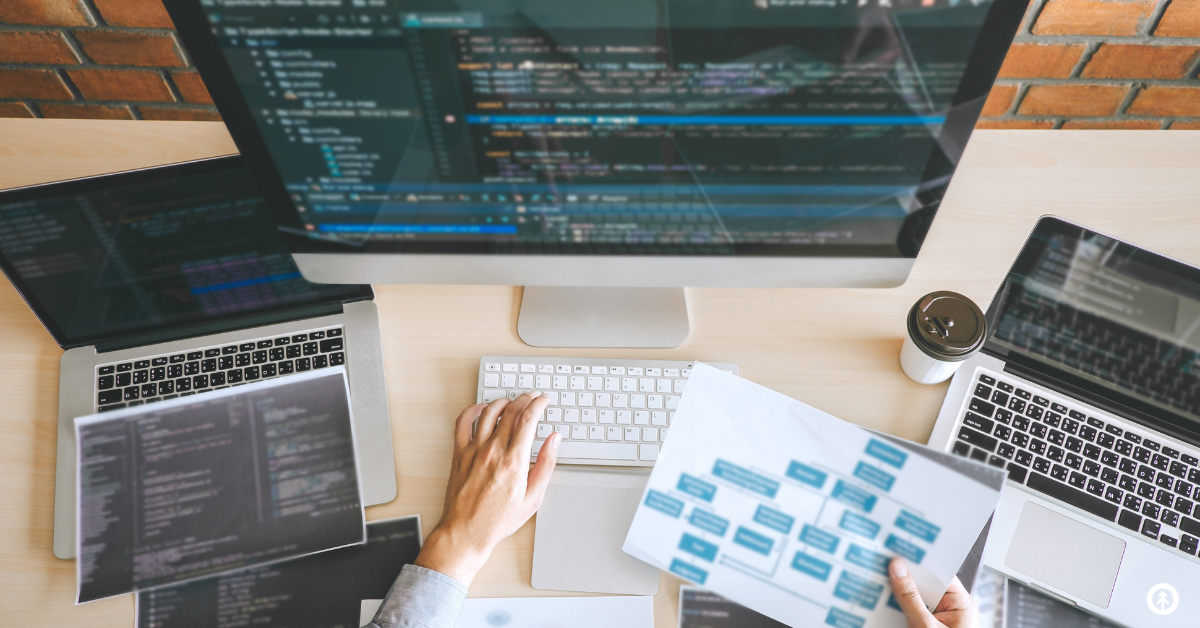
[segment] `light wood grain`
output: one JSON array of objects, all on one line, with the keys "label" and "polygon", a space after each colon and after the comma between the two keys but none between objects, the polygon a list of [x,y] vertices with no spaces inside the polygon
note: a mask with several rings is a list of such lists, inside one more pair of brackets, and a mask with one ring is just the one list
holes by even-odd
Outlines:
[{"label": "light wood grain", "polygon": [[[920,386],[906,379],[897,365],[905,312],[920,295],[939,289],[956,290],[986,304],[1038,216],[1053,213],[1196,264],[1200,259],[1200,132],[1084,131],[977,131],[907,284],[892,290],[689,289],[692,335],[682,347],[670,350],[542,350],[524,346],[515,334],[520,288],[377,286],[400,487],[396,501],[367,510],[370,519],[421,513],[427,531],[439,519],[448,470],[452,419],[462,407],[474,401],[478,357],[483,354],[565,355],[723,360],[738,363],[743,376],[853,422],[924,443],[931,430],[947,386]],[[0,397],[5,403],[0,434],[0,626],[130,627],[134,618],[131,595],[74,607],[74,563],[55,559],[50,551],[58,348],[7,282],[0,283],[0,321],[6,333],[0,367]],[[233,147],[222,127],[209,123],[0,120],[0,186],[22,185],[227,153]],[[533,523],[502,543],[469,592],[474,597],[546,595],[530,587]],[[655,604],[656,628],[675,626],[679,580],[665,574]]]}]

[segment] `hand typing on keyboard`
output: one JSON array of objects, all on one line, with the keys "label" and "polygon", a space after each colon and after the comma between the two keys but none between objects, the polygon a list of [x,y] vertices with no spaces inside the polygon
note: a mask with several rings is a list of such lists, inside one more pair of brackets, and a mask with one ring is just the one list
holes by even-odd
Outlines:
[{"label": "hand typing on keyboard", "polygon": [[[549,400],[535,391],[510,399],[503,397],[492,402],[472,405],[462,412],[456,422],[452,466],[447,488],[443,516],[428,537],[414,564],[446,574],[468,586],[486,562],[496,544],[512,534],[528,521],[541,504],[557,459],[557,450],[561,435],[555,433],[545,440],[536,463],[530,469],[529,460],[538,423],[545,411]],[[478,424],[472,436],[472,423]]]},{"label": "hand typing on keyboard", "polygon": [[913,578],[909,575],[907,562],[900,558],[892,559],[889,569],[889,576],[895,597],[905,616],[908,628],[972,628],[979,625],[975,604],[957,577],[953,579],[947,591],[931,613],[922,600]]}]

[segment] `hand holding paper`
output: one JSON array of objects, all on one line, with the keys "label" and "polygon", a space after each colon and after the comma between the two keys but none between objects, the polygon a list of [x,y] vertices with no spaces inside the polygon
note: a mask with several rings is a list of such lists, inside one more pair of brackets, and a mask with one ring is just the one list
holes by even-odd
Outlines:
[{"label": "hand holding paper", "polygon": [[999,500],[999,471],[971,468],[968,474],[941,463],[937,453],[872,433],[745,380],[699,364],[695,368],[624,545],[625,552],[692,581],[763,614],[793,626],[831,625],[836,628],[901,627],[907,623],[889,584],[889,561],[898,556],[907,559],[911,581],[927,603],[940,600]]}]

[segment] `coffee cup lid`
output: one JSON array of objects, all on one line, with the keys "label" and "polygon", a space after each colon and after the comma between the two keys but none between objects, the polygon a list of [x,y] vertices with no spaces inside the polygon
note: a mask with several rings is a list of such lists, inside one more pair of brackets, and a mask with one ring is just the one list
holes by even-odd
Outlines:
[{"label": "coffee cup lid", "polygon": [[908,316],[908,332],[917,347],[936,360],[953,362],[967,359],[982,346],[987,332],[985,315],[974,302],[960,294],[948,291],[939,291],[925,295],[915,303]]}]

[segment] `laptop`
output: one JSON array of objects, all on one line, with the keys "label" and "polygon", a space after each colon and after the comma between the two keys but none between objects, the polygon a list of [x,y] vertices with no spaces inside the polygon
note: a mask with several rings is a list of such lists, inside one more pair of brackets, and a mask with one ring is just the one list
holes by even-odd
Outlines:
[{"label": "laptop", "polygon": [[74,419],[80,416],[206,392],[240,384],[341,365],[348,371],[365,506],[392,501],[397,489],[378,317],[370,285],[309,284],[299,273],[240,157],[234,156],[0,191],[0,266],[58,344],[65,349],[60,366],[54,536],[54,555],[65,559],[75,557],[76,516]]},{"label": "laptop", "polygon": [[1200,353],[1200,269],[1055,217],[1041,218],[987,310],[988,336],[984,348],[956,371],[928,444],[1008,470],[1008,478],[984,554],[984,564],[1029,587],[1098,616],[1129,626],[1178,627],[1197,625],[1200,608]]}]

